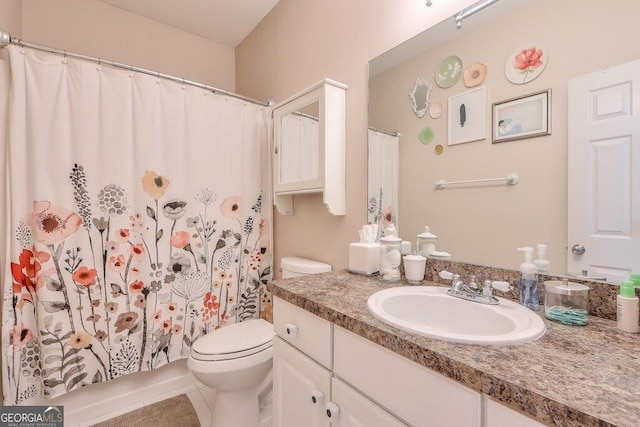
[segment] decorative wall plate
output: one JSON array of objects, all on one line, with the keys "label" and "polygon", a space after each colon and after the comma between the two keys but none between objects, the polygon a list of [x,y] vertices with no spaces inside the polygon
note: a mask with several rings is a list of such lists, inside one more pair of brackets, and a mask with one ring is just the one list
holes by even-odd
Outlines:
[{"label": "decorative wall plate", "polygon": [[473,87],[478,86],[483,83],[486,77],[487,71],[487,66],[480,62],[474,62],[464,71],[463,80],[466,87]]},{"label": "decorative wall plate", "polygon": [[429,109],[429,113],[430,117],[436,119],[441,116],[442,112],[442,104],[438,102],[434,103],[433,103]]},{"label": "decorative wall plate", "polygon": [[429,126],[427,126],[420,132],[419,137],[420,141],[424,144],[428,144],[433,141],[433,140],[435,136],[434,130]]},{"label": "decorative wall plate", "polygon": [[531,43],[519,47],[510,54],[505,65],[505,74],[508,80],[515,84],[524,84],[533,80],[539,76],[547,65],[548,59],[548,54],[546,49],[539,44],[535,43]]},{"label": "decorative wall plate", "polygon": [[449,56],[440,62],[436,69],[435,76],[435,80],[437,85],[442,88],[448,88],[454,85],[459,79],[462,73],[462,62],[460,58],[456,56]]}]

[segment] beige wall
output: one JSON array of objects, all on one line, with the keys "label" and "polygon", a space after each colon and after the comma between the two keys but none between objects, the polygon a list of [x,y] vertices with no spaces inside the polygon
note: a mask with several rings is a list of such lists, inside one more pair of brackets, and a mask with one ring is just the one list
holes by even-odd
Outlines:
[{"label": "beige wall", "polygon": [[346,268],[348,261],[348,243],[358,240],[357,230],[366,222],[367,114],[368,81],[367,66],[368,61],[473,2],[473,0],[435,1],[431,8],[427,8],[423,0],[282,0],[259,25],[236,49],[236,86],[239,93],[261,99],[273,98],[283,100],[325,77],[347,84],[347,214],[343,217],[332,217],[323,205],[321,195],[302,195],[294,197],[294,214],[287,217],[274,212],[274,252],[276,271],[281,257],[291,255],[303,256],[329,263],[336,269]]},{"label": "beige wall", "polygon": [[235,55],[233,49],[191,34],[139,16],[96,0],[22,0],[22,37],[27,41],[87,55],[100,57],[192,80],[230,91],[235,91]]},{"label": "beige wall", "polygon": [[[460,33],[456,38],[372,79],[370,98],[372,125],[383,129],[400,130],[403,134],[400,150],[400,231],[403,236],[416,236],[427,224],[439,238],[438,245],[452,253],[454,260],[516,269],[524,257],[515,248],[546,243],[552,272],[566,273],[567,212],[567,82],[571,78],[640,58],[640,29],[635,21],[640,12],[640,3],[628,1],[606,2],[590,2],[586,9],[582,0],[537,0],[503,15],[483,27]],[[406,94],[418,75],[431,79],[440,60],[454,53],[463,60],[463,67],[479,60],[489,67],[485,84],[488,95],[487,140],[447,147],[447,97],[468,91],[461,80],[449,89],[433,88],[431,102],[440,102],[444,108],[444,114],[436,121],[427,116],[419,120],[411,110]],[[543,90],[552,89],[552,135],[497,144],[491,144],[491,103]],[[548,50],[548,66],[537,79],[524,85],[514,85],[504,77],[504,66],[507,56],[521,45],[534,41]],[[505,176],[516,171],[522,181],[516,186],[459,187],[436,191],[434,184],[439,178],[451,181]],[[423,145],[416,136],[427,125],[434,129],[436,138],[430,145]],[[436,143],[445,146],[444,155],[436,156],[432,150]],[[537,25],[523,25],[522,17],[531,22]]]},{"label": "beige wall", "polygon": [[20,38],[22,34],[22,0],[0,0],[0,28],[10,33],[14,37]]}]

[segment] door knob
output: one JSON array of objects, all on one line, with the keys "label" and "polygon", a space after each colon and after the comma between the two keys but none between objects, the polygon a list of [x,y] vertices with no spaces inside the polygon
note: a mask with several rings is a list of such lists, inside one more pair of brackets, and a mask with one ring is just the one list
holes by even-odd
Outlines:
[{"label": "door knob", "polygon": [[576,244],[572,246],[571,250],[573,254],[580,255],[584,254],[586,250],[585,247],[579,244]]}]

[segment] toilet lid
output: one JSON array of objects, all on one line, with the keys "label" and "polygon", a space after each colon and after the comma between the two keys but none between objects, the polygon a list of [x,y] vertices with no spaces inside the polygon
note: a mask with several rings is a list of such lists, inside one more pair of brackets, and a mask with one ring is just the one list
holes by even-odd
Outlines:
[{"label": "toilet lid", "polygon": [[192,357],[199,360],[228,360],[251,355],[264,350],[272,346],[272,340],[274,335],[273,326],[268,322],[262,319],[251,319],[246,321],[227,326],[203,336],[198,339],[193,343],[192,350]]}]

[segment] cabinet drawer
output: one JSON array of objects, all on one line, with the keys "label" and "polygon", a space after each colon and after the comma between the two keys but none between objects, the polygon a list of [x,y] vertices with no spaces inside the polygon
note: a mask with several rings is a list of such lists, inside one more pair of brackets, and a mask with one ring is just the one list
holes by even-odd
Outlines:
[{"label": "cabinet drawer", "polygon": [[332,365],[332,323],[300,308],[277,297],[274,297],[273,323],[276,334],[312,358],[325,367],[330,369]]},{"label": "cabinet drawer", "polygon": [[400,417],[411,425],[418,426],[481,426],[481,394],[437,373],[339,327],[335,327],[334,336],[334,375],[344,380],[386,409]]}]

